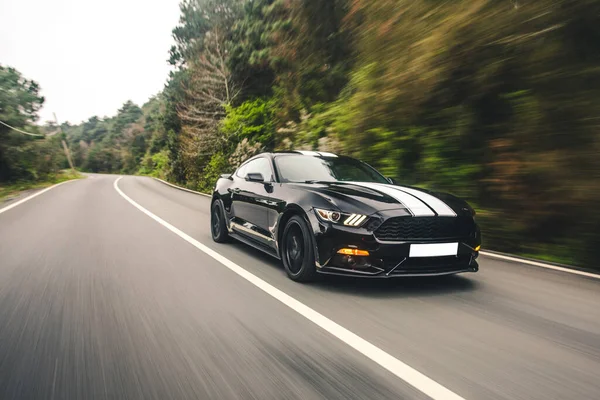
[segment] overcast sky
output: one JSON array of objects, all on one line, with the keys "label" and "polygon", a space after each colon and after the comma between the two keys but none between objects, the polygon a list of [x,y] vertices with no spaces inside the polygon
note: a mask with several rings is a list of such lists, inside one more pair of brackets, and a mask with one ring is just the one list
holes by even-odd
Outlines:
[{"label": "overcast sky", "polygon": [[0,64],[16,68],[27,78],[39,82],[46,100],[39,122],[51,119],[54,111],[61,122],[66,120],[77,123],[94,115],[103,116],[112,116],[124,102],[130,99],[141,106],[149,97],[159,92],[164,86],[170,67],[167,62],[169,49],[172,44],[171,31],[178,21],[179,15],[178,0],[0,0]]}]

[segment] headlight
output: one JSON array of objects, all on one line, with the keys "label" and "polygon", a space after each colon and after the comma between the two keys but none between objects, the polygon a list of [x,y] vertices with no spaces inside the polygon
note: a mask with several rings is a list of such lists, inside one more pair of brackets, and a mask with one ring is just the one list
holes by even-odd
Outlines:
[{"label": "headlight", "polygon": [[366,220],[367,216],[359,214],[346,214],[336,211],[327,210],[319,209],[315,208],[315,212],[320,219],[324,221],[336,223],[342,223],[347,226],[358,227]]},{"label": "headlight", "polygon": [[315,209],[315,210],[317,214],[322,220],[330,222],[333,222],[338,223],[341,218],[341,213],[336,211],[332,211],[320,209]]},{"label": "headlight", "polygon": [[349,216],[344,221],[344,225],[351,226],[359,226],[363,223],[366,218],[366,216],[365,215],[357,214],[352,214]]}]

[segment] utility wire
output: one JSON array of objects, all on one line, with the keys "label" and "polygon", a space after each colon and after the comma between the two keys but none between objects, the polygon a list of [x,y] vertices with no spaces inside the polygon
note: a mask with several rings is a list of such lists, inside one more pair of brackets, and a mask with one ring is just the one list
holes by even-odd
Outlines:
[{"label": "utility wire", "polygon": [[[66,156],[70,166],[74,173],[76,172],[68,147],[68,146],[63,138],[61,142]],[[46,135],[40,134],[34,134],[27,132],[21,130],[13,127],[0,120],[0,124],[1,124],[11,129],[23,134],[31,136],[42,137]],[[54,116],[58,130],[46,136],[52,136],[58,133],[62,133],[62,127],[58,124],[58,120],[55,113]]]},{"label": "utility wire", "polygon": [[42,134],[35,134],[23,131],[19,129],[13,127],[9,125],[2,121],[0,121],[0,125],[1,124],[11,129],[23,134],[32,136],[41,137],[46,136]]}]

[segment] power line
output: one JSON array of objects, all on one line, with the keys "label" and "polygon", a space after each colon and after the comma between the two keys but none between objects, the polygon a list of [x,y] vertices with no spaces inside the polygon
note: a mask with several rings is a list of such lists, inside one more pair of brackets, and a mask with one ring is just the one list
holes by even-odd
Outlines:
[{"label": "power line", "polygon": [[[61,139],[62,146],[69,164],[73,172],[76,172],[74,166],[68,147],[65,140]],[[0,125],[1,124],[11,129],[23,134],[31,136],[42,137],[46,135],[40,134],[34,134],[20,130],[9,125],[2,121],[0,121]],[[58,133],[62,133],[62,127],[58,124],[58,120],[55,113],[54,117],[57,127],[58,125],[58,130],[46,136],[52,136]]]},{"label": "power line", "polygon": [[[64,139],[61,139],[62,146],[64,150],[66,157],[73,172],[75,172],[74,164],[71,158],[70,152],[66,143]],[[34,134],[27,132],[21,130],[13,127],[0,120],[0,124],[1,124],[11,129],[23,134],[31,136],[42,137],[46,135],[40,134]],[[54,114],[55,120],[58,127],[58,130],[48,135],[48,136],[52,136],[58,133],[62,133],[62,130],[60,126],[57,119],[56,114]]]},{"label": "power line", "polygon": [[45,136],[42,134],[35,134],[23,131],[19,129],[13,127],[9,125],[2,121],[0,121],[0,125],[1,124],[11,129],[23,134],[31,136],[41,137]]}]

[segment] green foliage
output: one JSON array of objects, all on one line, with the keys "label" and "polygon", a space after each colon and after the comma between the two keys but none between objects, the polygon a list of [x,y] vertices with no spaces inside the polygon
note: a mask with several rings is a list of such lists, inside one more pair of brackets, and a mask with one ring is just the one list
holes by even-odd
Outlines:
[{"label": "green foliage", "polygon": [[149,158],[167,147],[167,131],[165,127],[165,121],[169,121],[168,114],[169,109],[166,105],[165,96],[161,94],[152,98],[140,108],[129,100],[118,111],[117,116],[101,119],[95,116],[80,125],[63,125],[63,130],[67,135],[75,164],[84,171],[95,172],[120,173],[135,173],[143,163],[147,154]]},{"label": "green foliage", "polygon": [[204,169],[201,179],[198,184],[197,189],[199,191],[207,193],[211,193],[213,189],[216,182],[221,174],[229,170],[229,165],[228,160],[225,154],[219,152],[212,155],[211,159]]},{"label": "green foliage", "polygon": [[333,132],[333,115],[335,107],[330,104],[318,103],[311,107],[311,112],[309,113],[304,109],[300,110],[298,121],[293,120],[287,121],[284,126],[277,129],[278,149],[285,150],[290,150],[294,148],[310,150],[316,150],[336,152],[340,150],[338,141]]},{"label": "green foliage", "polygon": [[348,30],[343,29],[342,23],[347,11],[347,0],[332,0],[328,1],[306,0],[307,1],[289,2],[279,1],[274,3],[270,16],[275,20],[272,36],[276,42],[271,51],[272,64],[276,74],[276,97],[280,105],[280,118],[284,121],[298,119],[302,110],[309,112],[315,104],[334,101],[347,81],[349,68],[352,64],[351,49],[351,37]]},{"label": "green foliage", "polygon": [[[13,182],[25,182],[30,181],[37,182],[47,180],[56,175],[66,162],[60,147],[60,141],[58,137],[47,138],[26,136],[0,124],[0,183]],[[39,133],[40,129],[30,124],[37,120],[37,114],[45,99],[39,95],[40,88],[36,82],[26,79],[15,69],[0,65],[0,120],[10,125],[32,133]]]},{"label": "green foliage", "polygon": [[243,99],[254,97],[270,96],[272,87],[275,76],[272,53],[275,42],[273,36],[276,29],[276,20],[272,19],[274,0],[250,0],[245,2],[242,16],[234,24],[228,44],[229,52],[228,65],[236,80],[244,85]]},{"label": "green foliage", "polygon": [[[568,263],[599,261],[598,234],[584,234],[585,240],[571,243],[569,239],[594,230],[579,219],[598,221],[599,217],[593,204],[599,193],[598,126],[593,120],[599,105],[598,41],[593,41],[600,33],[597,2],[586,1],[574,3],[541,1],[515,8],[499,2],[464,1],[434,5],[426,1],[402,3],[392,0],[367,1],[353,0],[345,22],[354,40],[356,60],[349,82],[332,111],[334,115],[333,127],[348,152],[366,159],[389,174],[393,172],[400,181],[450,191],[466,197],[486,210],[480,217],[488,246],[505,251],[536,253],[550,252]],[[571,252],[565,252],[558,243],[567,243]]]},{"label": "green foliage", "polygon": [[123,129],[128,125],[133,123],[137,121],[143,114],[141,109],[131,101],[127,101],[118,111],[117,115],[112,122],[112,132],[115,134],[121,134]]},{"label": "green foliage", "polygon": [[139,174],[151,176],[163,179],[167,179],[170,165],[169,154],[168,150],[164,149],[157,153],[151,155],[147,153],[141,162],[141,166],[138,172]]},{"label": "green foliage", "polygon": [[273,102],[259,98],[246,101],[237,107],[229,106],[226,107],[226,115],[222,122],[221,129],[226,136],[232,138],[237,142],[247,138],[250,142],[259,142],[268,147],[273,147],[275,127]]},{"label": "green foliage", "polygon": [[246,160],[258,154],[264,150],[261,143],[255,143],[251,144],[246,137],[240,142],[237,145],[235,149],[229,158],[229,165],[234,169],[238,167],[242,163]]},{"label": "green foliage", "polygon": [[[44,102],[44,98],[39,95],[39,86],[35,81],[24,78],[18,71],[13,68],[0,65],[0,106],[0,120],[13,126],[22,127],[31,122],[37,121],[37,114]],[[9,129],[4,126],[0,126],[0,134],[5,132]]]}]

